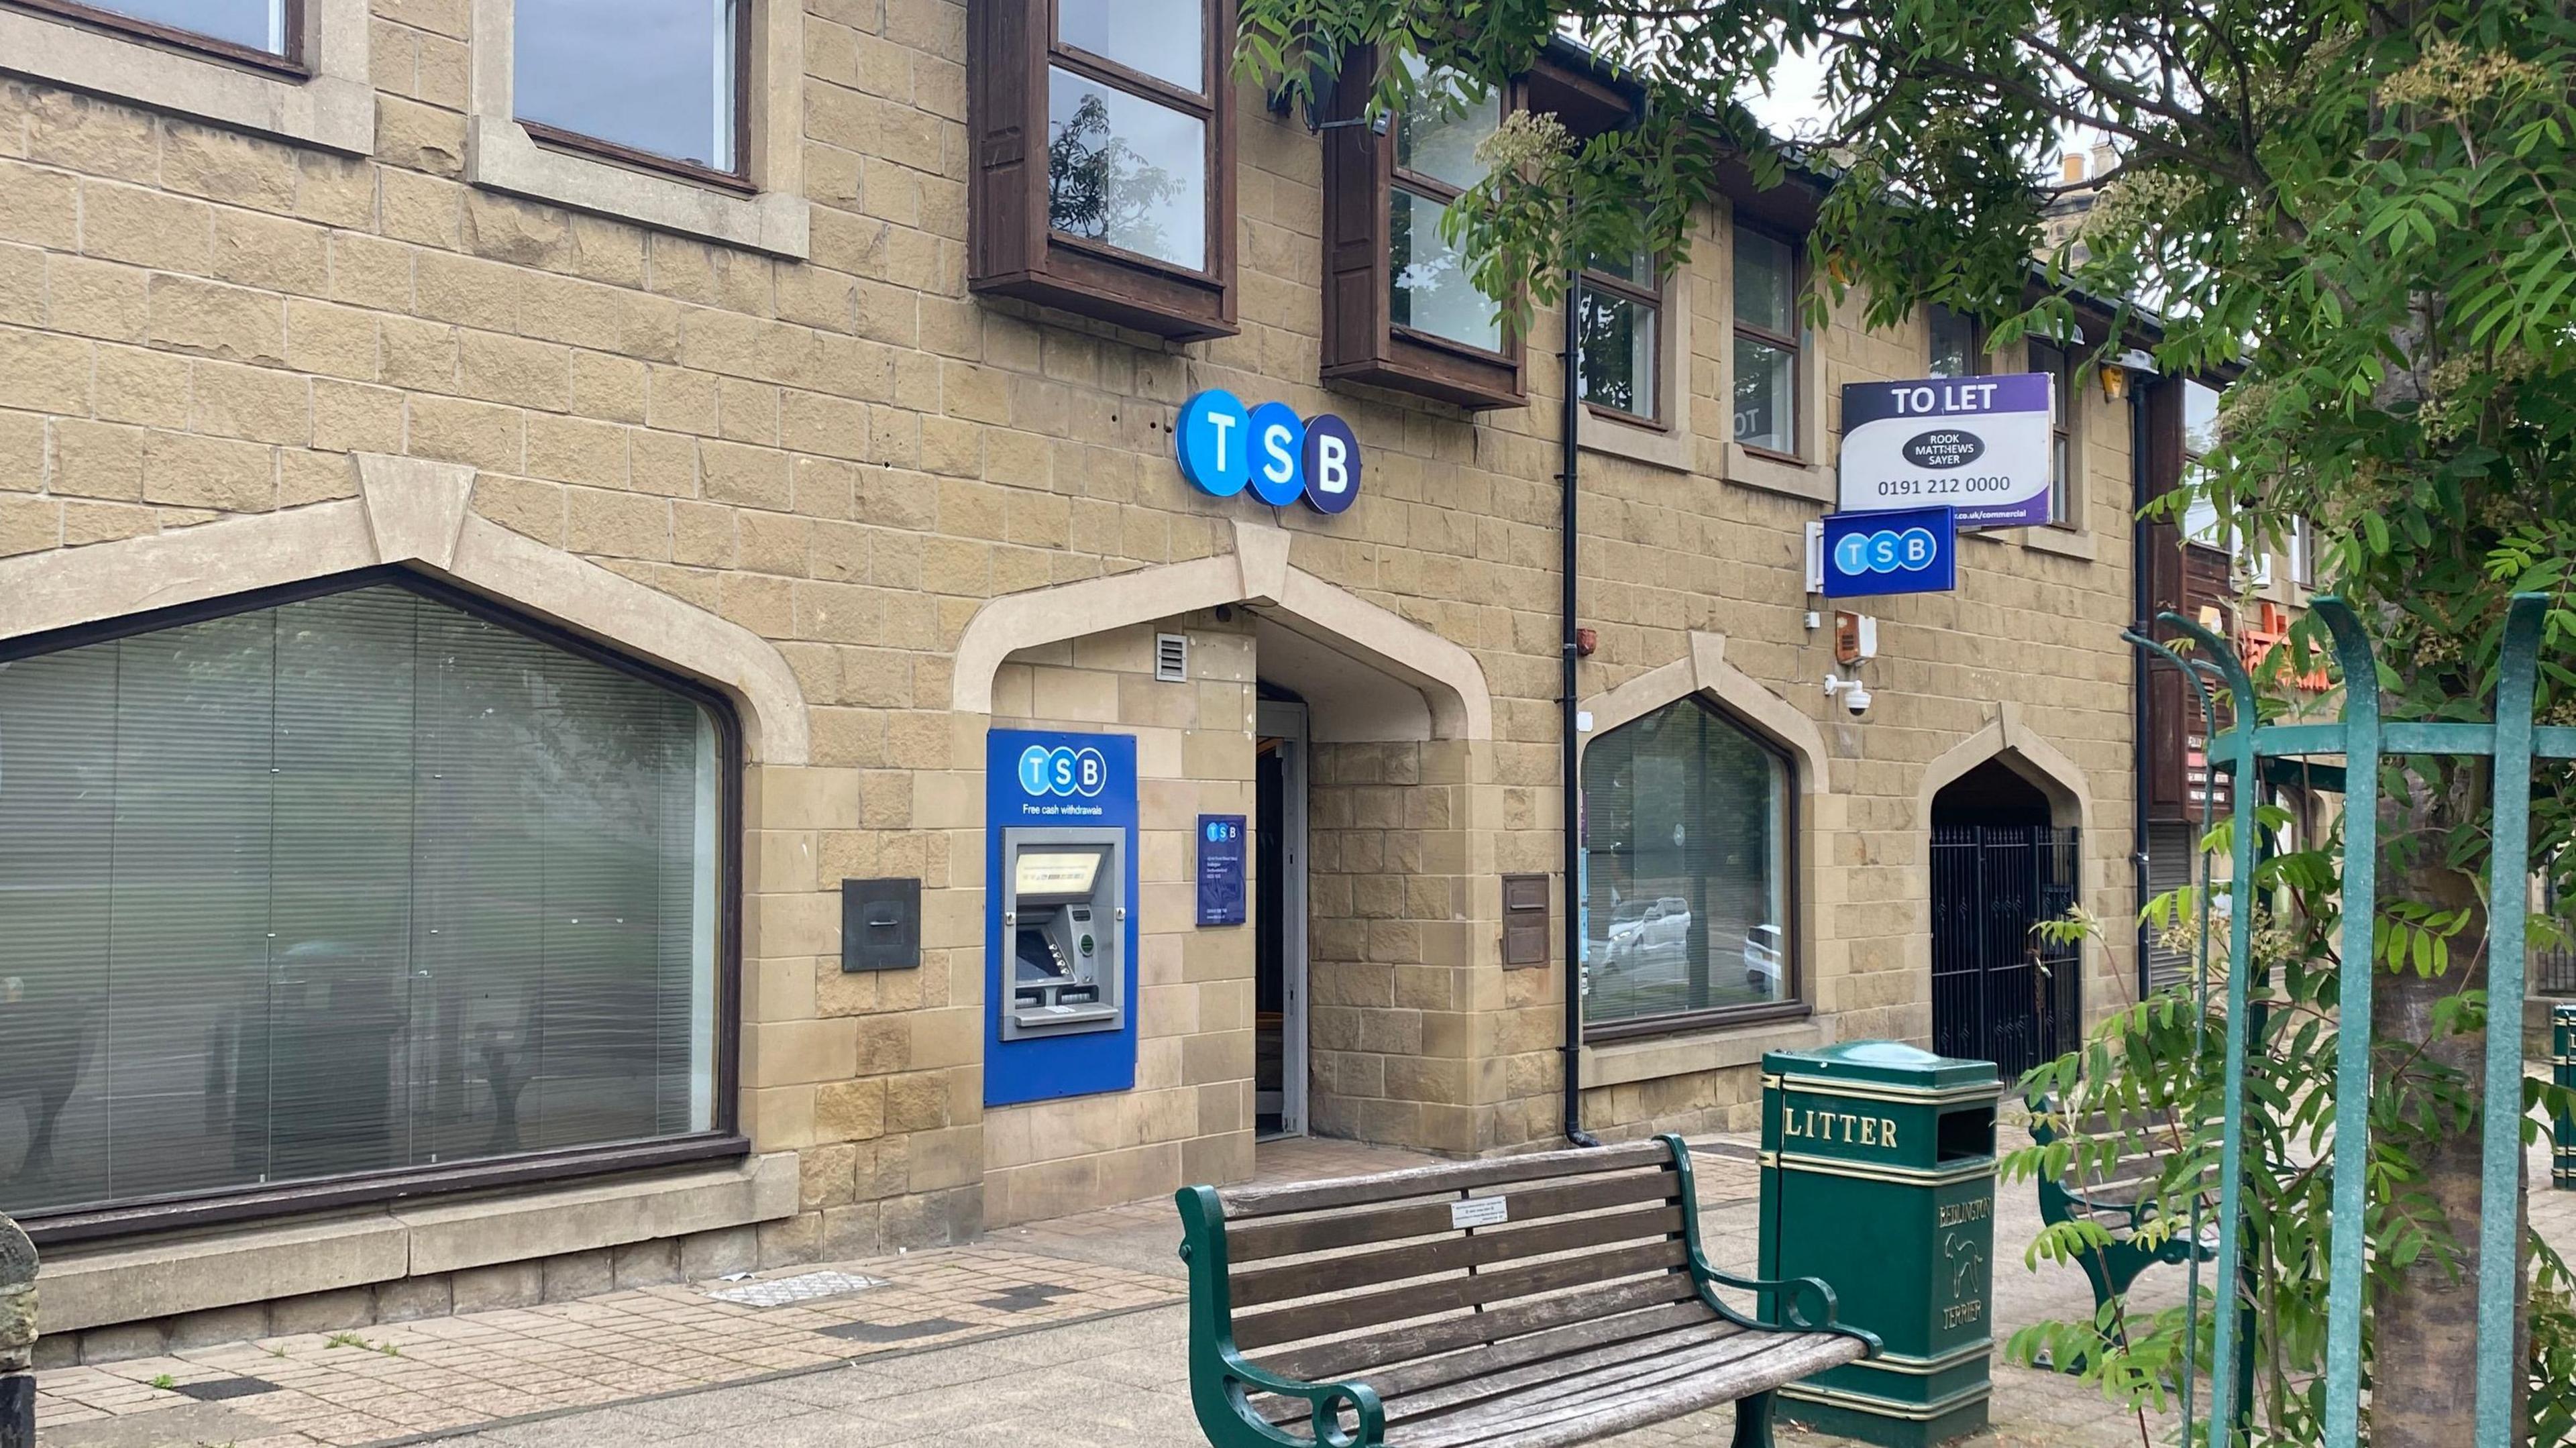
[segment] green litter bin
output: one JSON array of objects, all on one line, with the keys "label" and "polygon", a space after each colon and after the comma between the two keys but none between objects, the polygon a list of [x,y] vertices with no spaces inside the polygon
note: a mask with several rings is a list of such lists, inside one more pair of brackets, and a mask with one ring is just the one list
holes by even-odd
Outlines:
[{"label": "green litter bin", "polygon": [[[2555,1083],[2561,1087],[2576,1088],[2576,1004],[2557,1004],[2552,1007],[2552,1064]],[[2562,1115],[2555,1120],[2552,1185],[2557,1190],[2576,1191],[2576,1121]]]},{"label": "green litter bin", "polygon": [[1764,1056],[1760,1274],[1766,1278],[1818,1275],[1839,1294],[1841,1322],[1880,1334],[1887,1350],[1876,1358],[1841,1366],[1780,1389],[1782,1416],[1886,1448],[1920,1448],[1974,1432],[1988,1423],[1996,1113],[2001,1086],[1993,1063],[1942,1057],[1900,1043],[1861,1040],[1812,1051],[1771,1052]]}]

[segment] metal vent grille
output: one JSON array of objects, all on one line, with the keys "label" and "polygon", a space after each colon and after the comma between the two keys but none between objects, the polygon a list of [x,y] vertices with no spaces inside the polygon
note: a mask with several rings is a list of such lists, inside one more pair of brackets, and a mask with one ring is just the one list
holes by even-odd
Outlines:
[{"label": "metal vent grille", "polygon": [[1187,678],[1188,639],[1183,634],[1158,634],[1156,638],[1155,677],[1158,682],[1185,682]]}]

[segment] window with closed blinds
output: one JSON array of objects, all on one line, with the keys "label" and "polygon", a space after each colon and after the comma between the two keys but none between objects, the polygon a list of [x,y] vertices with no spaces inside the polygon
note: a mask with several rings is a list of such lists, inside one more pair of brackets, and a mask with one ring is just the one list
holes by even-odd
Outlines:
[{"label": "window with closed blinds", "polygon": [[1592,1027],[1648,1025],[1779,1005],[1796,1000],[1787,882],[1791,800],[1788,760],[1729,716],[1689,697],[1601,735],[1583,753],[1581,822],[1587,1024]]},{"label": "window with closed blinds", "polygon": [[720,758],[719,723],[706,706],[667,687],[414,590],[387,582],[0,663],[0,1209],[19,1216],[710,1131],[716,1119]]}]

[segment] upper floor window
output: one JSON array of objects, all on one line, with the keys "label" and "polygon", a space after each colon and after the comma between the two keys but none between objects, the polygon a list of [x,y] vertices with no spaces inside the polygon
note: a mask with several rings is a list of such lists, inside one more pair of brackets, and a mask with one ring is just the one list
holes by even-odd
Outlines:
[{"label": "upper floor window", "polygon": [[1662,424],[1665,416],[1659,335],[1662,319],[1662,277],[1651,256],[1638,252],[1622,257],[1596,255],[1589,258],[1581,276],[1577,321],[1580,350],[1580,396],[1588,405],[1630,421]]},{"label": "upper floor window", "polygon": [[301,7],[295,0],[87,0],[19,0],[31,8],[170,43],[271,67],[297,64],[301,47],[298,33]]},{"label": "upper floor window", "polygon": [[247,133],[358,156],[370,154],[375,142],[376,94],[370,60],[369,0],[0,0],[0,74],[22,76]]},{"label": "upper floor window", "polygon": [[515,0],[514,95],[517,119],[541,141],[605,152],[617,160],[686,171],[747,189],[741,132],[748,56],[739,0]]},{"label": "upper floor window", "polygon": [[1929,334],[1929,376],[1941,378],[1965,378],[1977,375],[1982,371],[1983,358],[1980,331],[1974,319],[1937,302],[1927,306],[1927,326]]},{"label": "upper floor window", "polygon": [[2052,413],[2050,526],[2076,529],[2083,522],[2077,515],[2080,502],[2071,420],[2077,379],[2069,351],[2062,346],[2033,339],[2028,345],[2029,370],[2052,376]]},{"label": "upper floor window", "polygon": [[1228,0],[978,0],[970,8],[969,100],[978,161],[972,183],[971,282],[977,290],[1024,298],[1182,340],[1234,331],[1231,107],[1219,104],[1226,45],[1236,30]]},{"label": "upper floor window", "polygon": [[1488,174],[1477,149],[1499,127],[1503,97],[1490,89],[1477,96],[1467,86],[1434,82],[1421,102],[1394,119],[1388,226],[1391,318],[1395,326],[1498,355],[1505,343],[1494,304],[1470,279],[1463,256],[1444,237],[1440,223],[1450,204]]},{"label": "upper floor window", "polygon": [[1734,440],[1743,447],[1791,457],[1798,452],[1800,341],[1796,300],[1800,291],[1796,251],[1791,243],[1740,223],[1734,228]]}]

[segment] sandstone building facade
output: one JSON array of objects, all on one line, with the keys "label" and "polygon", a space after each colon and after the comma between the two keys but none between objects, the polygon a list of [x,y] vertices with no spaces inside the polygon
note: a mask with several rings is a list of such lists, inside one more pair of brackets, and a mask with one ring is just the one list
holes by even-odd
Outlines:
[{"label": "sandstone building facade", "polygon": [[[49,1351],[97,1355],[893,1249],[1250,1173],[1257,1134],[1300,1129],[1466,1155],[1561,1140],[1569,982],[1581,993],[1580,1126],[1602,1137],[1749,1126],[1761,1051],[1865,1036],[1936,1041],[1936,826],[2025,830],[2028,904],[2132,913],[2137,744],[2131,513],[2154,379],[2084,366],[2090,347],[1985,349],[1946,316],[1887,331],[1804,321],[1806,192],[1746,193],[1697,221],[1689,257],[1594,266],[1583,280],[1580,405],[1567,410],[1555,310],[1513,339],[1460,286],[1434,222],[1502,103],[1615,125],[1618,93],[1566,55],[1502,96],[1380,128],[1282,113],[1224,69],[1225,0],[700,0],[604,8],[571,0],[0,0],[0,1202],[46,1244]],[[1831,506],[1842,383],[2036,367],[2060,374],[2060,524],[1964,535],[1957,590],[1874,601],[1876,657],[1837,666],[1833,605],[1809,592],[1806,529]],[[1007,1102],[990,742],[995,730],[1133,739],[1132,961],[1119,1085]],[[1212,389],[1346,422],[1364,472],[1341,511],[1196,490],[1174,460],[1184,404]],[[2087,1019],[2130,997],[2135,943],[2120,930],[1948,1012],[2011,1012],[2045,987]],[[1561,425],[1576,420],[1579,808],[1564,798]],[[919,934],[906,965],[845,970],[845,881],[870,881]],[[1247,923],[1196,923],[1208,815],[1249,824]],[[1876,696],[1858,720],[1822,687],[1839,670]]]}]

